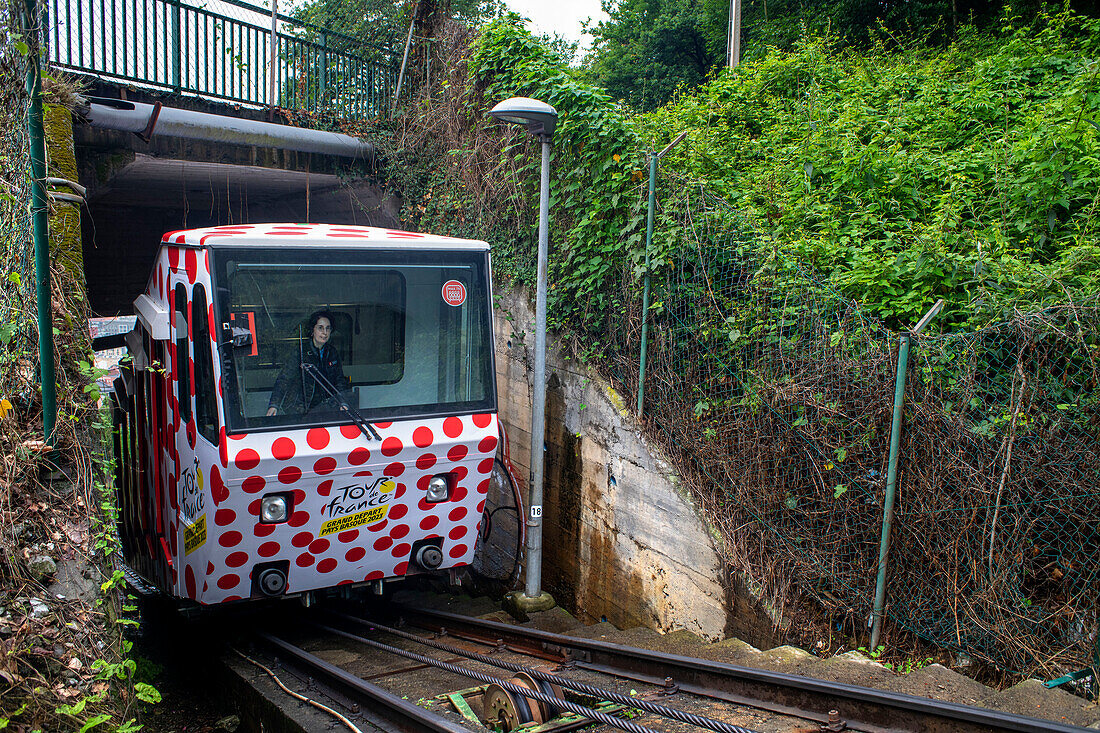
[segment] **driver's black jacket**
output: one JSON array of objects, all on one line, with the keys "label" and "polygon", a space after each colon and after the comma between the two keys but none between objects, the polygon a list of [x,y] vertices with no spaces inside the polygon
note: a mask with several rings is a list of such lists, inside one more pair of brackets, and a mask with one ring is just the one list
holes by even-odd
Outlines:
[{"label": "driver's black jacket", "polygon": [[[317,368],[336,388],[348,400],[351,396],[349,380],[344,376],[339,355],[334,347],[327,344],[319,349],[310,341],[301,349],[301,354],[295,353],[280,371],[272,390],[269,407],[275,407],[280,414],[288,414],[303,413],[315,409],[331,398],[330,394],[311,374],[303,372],[301,365],[303,360]],[[333,408],[337,404],[332,402]]]}]

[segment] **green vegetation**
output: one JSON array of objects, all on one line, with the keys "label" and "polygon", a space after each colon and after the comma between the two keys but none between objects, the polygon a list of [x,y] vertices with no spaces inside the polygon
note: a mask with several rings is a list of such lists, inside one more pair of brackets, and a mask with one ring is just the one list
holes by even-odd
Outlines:
[{"label": "green vegetation", "polygon": [[1100,22],[1065,13],[1017,27],[1007,21],[997,32],[963,31],[960,40],[941,52],[919,46],[892,52],[883,42],[863,53],[843,49],[830,38],[808,37],[790,52],[773,52],[642,120],[643,136],[659,140],[688,129],[689,144],[678,149],[666,165],[692,175],[732,202],[773,237],[776,245],[826,274],[837,288],[894,324],[907,324],[938,296],[948,300],[948,319],[976,325],[1048,302],[1065,300],[1068,291],[1095,291],[1100,179]]},{"label": "green vegetation", "polygon": [[[836,34],[805,32],[789,49],[773,48],[649,113],[634,114],[528,34],[512,16],[487,25],[469,50],[457,41],[432,99],[406,111],[392,134],[390,183],[404,192],[408,227],[486,238],[493,243],[496,274],[528,285],[532,276],[539,160],[532,137],[488,120],[486,111],[513,94],[544,99],[559,110],[551,180],[550,322],[560,335],[628,393],[637,385],[641,281],[648,253],[653,281],[645,414],[721,537],[730,558],[759,587],[786,597],[801,641],[812,646],[840,626],[860,635],[873,595],[897,349],[896,331],[910,326],[939,297],[948,305],[933,327],[950,335],[921,336],[913,350],[902,471],[906,499],[895,514],[889,581],[890,648],[902,673],[925,662],[899,630],[1006,669],[1050,677],[1089,663],[1090,644],[1097,572],[1087,553],[1095,544],[1097,300],[1096,260],[1100,193],[1100,22],[1067,11],[959,29],[956,40],[942,48],[883,29],[868,46],[852,45]],[[654,241],[647,254],[644,243],[648,154],[682,133],[687,137],[662,160]]]},{"label": "green vegetation", "polygon": [[[774,51],[647,115],[631,116],[508,18],[486,26],[470,59],[470,71],[488,103],[515,93],[538,97],[555,106],[562,117],[555,145],[553,194],[559,313],[610,308],[605,280],[623,263],[643,260],[644,152],[687,130],[688,138],[661,164],[663,169],[719,195],[740,210],[736,226],[822,273],[832,286],[897,327],[909,324],[939,296],[949,303],[942,323],[976,326],[1097,288],[1100,181],[1100,21],[1065,12],[1021,24],[1007,18],[995,31],[962,30],[959,40],[940,52],[921,45],[898,50],[885,40],[862,52],[843,47],[835,37],[806,36],[792,51]],[[679,213],[665,208],[656,228],[655,269],[667,262],[679,227]],[[535,178],[536,159],[520,159],[520,178]]]},{"label": "green vegetation", "polygon": [[615,3],[604,2],[609,19],[599,23],[593,30],[595,41],[590,60],[591,78],[617,99],[626,99],[639,109],[652,109],[668,102],[680,87],[697,87],[725,63],[729,4],[728,0],[621,0]]}]

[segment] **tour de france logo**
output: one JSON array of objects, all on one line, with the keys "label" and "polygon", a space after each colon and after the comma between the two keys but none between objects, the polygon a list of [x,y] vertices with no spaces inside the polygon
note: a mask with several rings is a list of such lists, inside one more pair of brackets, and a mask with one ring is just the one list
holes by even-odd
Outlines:
[{"label": "tour de france logo", "polygon": [[204,478],[196,458],[194,464],[183,470],[178,483],[180,513],[185,525],[184,534],[184,546],[186,556],[206,543],[207,535],[205,505]]},{"label": "tour de france logo", "polygon": [[318,537],[351,529],[380,521],[386,517],[389,505],[397,483],[390,477],[381,477],[370,486],[362,485],[353,485],[332,489],[332,499],[321,508],[321,515],[331,517],[321,525]]}]

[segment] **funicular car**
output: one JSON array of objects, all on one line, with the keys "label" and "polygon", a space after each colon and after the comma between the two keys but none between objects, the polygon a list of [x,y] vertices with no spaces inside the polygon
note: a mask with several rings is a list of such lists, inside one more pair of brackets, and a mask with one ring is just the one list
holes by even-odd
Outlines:
[{"label": "funicular car", "polygon": [[163,237],[145,292],[135,300],[136,326],[126,337],[129,354],[115,388],[121,533],[127,563],[146,582],[168,594],[208,605],[244,599],[296,595],[341,585],[373,584],[419,572],[452,570],[471,563],[501,436],[496,413],[489,250],[484,242],[357,226],[256,224],[170,232]]}]

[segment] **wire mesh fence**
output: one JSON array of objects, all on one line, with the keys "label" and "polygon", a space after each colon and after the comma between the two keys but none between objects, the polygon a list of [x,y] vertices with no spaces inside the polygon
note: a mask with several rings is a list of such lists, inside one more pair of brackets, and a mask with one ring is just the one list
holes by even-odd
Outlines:
[{"label": "wire mesh fence", "polygon": [[[663,437],[720,537],[729,567],[795,624],[819,636],[837,628],[861,636],[869,627],[875,591],[899,337],[780,251],[725,203],[701,188],[665,178],[655,251],[666,252],[669,265],[653,275],[645,401],[646,422]],[[887,620],[922,638],[1008,671],[1052,677],[1093,664],[1097,638],[1097,574],[1100,474],[1097,363],[1100,346],[1100,309],[1091,302],[1024,315],[977,332],[914,338],[910,360],[893,532],[887,576]],[[631,394],[637,387],[640,332],[640,287],[633,272],[623,269],[618,298],[625,306],[614,327],[598,322],[572,324],[587,343],[598,343],[615,380]],[[804,600],[812,598],[817,621],[793,618]]]},{"label": "wire mesh fence", "polygon": [[0,3],[0,147],[0,401],[5,400],[12,404],[21,399],[28,399],[33,391],[37,366],[35,318],[34,265],[30,216],[30,165],[26,121],[30,101],[25,86],[27,59],[21,51],[25,47],[20,31],[20,19],[14,14],[19,7]]}]

